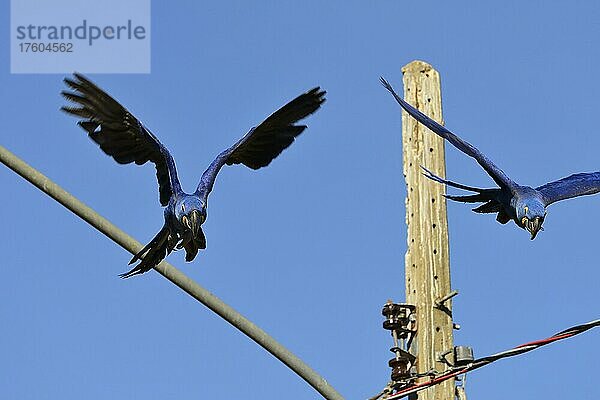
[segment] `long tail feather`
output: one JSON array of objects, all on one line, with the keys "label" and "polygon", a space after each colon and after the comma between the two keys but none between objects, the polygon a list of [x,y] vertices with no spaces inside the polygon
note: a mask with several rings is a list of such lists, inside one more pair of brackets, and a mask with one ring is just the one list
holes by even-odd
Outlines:
[{"label": "long tail feather", "polygon": [[458,183],[452,181],[446,180],[436,175],[432,172],[423,166],[420,167],[425,171],[423,175],[432,180],[446,185],[460,189],[481,193],[490,190],[495,190],[493,189],[487,189],[468,186]]},{"label": "long tail feather", "polygon": [[474,208],[475,209],[471,210],[477,213],[495,213],[501,211],[502,208],[500,203],[497,201],[492,199],[483,204],[478,207]]},{"label": "long tail feather", "polygon": [[462,196],[448,195],[444,195],[444,197],[450,200],[459,202],[468,203],[476,203],[488,201],[490,199],[480,194],[477,194],[473,195]]},{"label": "long tail feather", "polygon": [[143,255],[150,249],[163,240],[165,234],[168,234],[168,229],[165,225],[161,229],[150,242],[146,245],[136,254],[132,258],[129,262],[128,265],[132,264],[139,260],[141,260]]},{"label": "long tail feather", "polygon": [[420,167],[425,171],[424,175],[428,178],[440,183],[453,187],[478,193],[477,194],[460,196],[452,195],[444,195],[445,198],[454,201],[466,203],[485,203],[476,208],[472,210],[477,213],[492,213],[501,211],[501,206],[498,198],[502,191],[500,188],[493,188],[487,189],[468,186],[454,182],[446,180],[434,174],[429,170],[422,166]]},{"label": "long tail feather", "polygon": [[138,264],[128,272],[118,275],[124,279],[136,275],[144,273],[148,271],[157,265],[172,251],[174,238],[171,234],[170,229],[165,225],[149,243],[133,257],[129,264],[135,263],[136,261],[141,260]]}]

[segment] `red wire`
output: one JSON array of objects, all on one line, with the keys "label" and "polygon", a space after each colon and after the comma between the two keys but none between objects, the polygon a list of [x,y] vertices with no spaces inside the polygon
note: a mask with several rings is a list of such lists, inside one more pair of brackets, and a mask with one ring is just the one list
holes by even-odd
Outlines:
[{"label": "red wire", "polygon": [[398,399],[402,397],[406,394],[415,390],[421,387],[426,387],[433,386],[438,383],[439,383],[468,371],[468,368],[464,368],[464,369],[447,375],[443,375],[426,382],[419,383],[403,390],[402,390],[387,398],[387,400],[391,400]]},{"label": "red wire", "polygon": [[571,333],[566,333],[561,335],[555,336],[550,337],[545,339],[534,341],[520,345],[515,347],[515,349],[533,345],[542,345],[551,343],[555,341],[570,337],[576,334],[575,332],[569,332]]}]

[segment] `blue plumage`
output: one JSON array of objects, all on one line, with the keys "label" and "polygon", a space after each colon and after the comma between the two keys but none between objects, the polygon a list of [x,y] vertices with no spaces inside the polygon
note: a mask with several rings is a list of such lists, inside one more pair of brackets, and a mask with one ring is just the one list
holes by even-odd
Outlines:
[{"label": "blue plumage", "polygon": [[317,87],[299,96],[282,107],[257,126],[253,128],[235,144],[218,155],[203,174],[195,192],[189,195],[183,191],[178,178],[174,160],[165,146],[138,120],[114,99],[81,74],[74,74],[74,79],[66,78],[65,82],[74,92],[63,91],[62,96],[78,105],[74,107],[63,107],[63,111],[83,119],[78,123],[105,153],[121,164],[135,163],[141,165],[149,161],[155,164],[161,205],[165,207],[164,213],[165,223],[156,236],[139,252],[131,259],[130,264],[140,261],[134,268],[120,276],[125,278],[149,271],[175,249],[186,248],[186,261],[193,261],[199,249],[206,249],[206,239],[201,226],[207,218],[207,200],[219,172],[223,165],[243,164],[253,169],[265,167],[285,149],[306,129],[306,125],[294,125],[300,120],[317,111],[325,100],[324,96],[326,92]]},{"label": "blue plumage", "polygon": [[546,207],[554,202],[580,196],[594,194],[600,192],[600,172],[574,174],[556,181],[535,188],[520,185],[511,180],[503,171],[475,147],[463,140],[435,121],[431,119],[402,99],[395,92],[392,87],[385,79],[381,78],[382,85],[390,92],[405,111],[436,134],[445,139],[462,152],[475,159],[500,188],[485,189],[468,186],[440,178],[424,167],[425,176],[433,180],[452,187],[477,193],[476,194],[461,196],[445,195],[450,200],[468,203],[484,203],[472,211],[480,213],[497,213],[497,221],[504,224],[512,219],[518,226],[529,231],[533,240],[542,227],[546,214]]}]

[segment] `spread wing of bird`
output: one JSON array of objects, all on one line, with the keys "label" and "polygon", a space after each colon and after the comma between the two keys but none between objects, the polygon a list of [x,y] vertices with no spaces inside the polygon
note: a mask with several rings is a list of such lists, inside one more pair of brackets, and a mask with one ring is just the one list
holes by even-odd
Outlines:
[{"label": "spread wing of bird", "polygon": [[424,125],[439,136],[449,141],[454,146],[461,151],[476,160],[490,176],[501,188],[511,189],[517,185],[498,167],[482,153],[476,148],[469,143],[463,140],[457,136],[440,124],[428,117],[405,101],[397,94],[392,87],[384,78],[380,78],[382,84],[394,97],[399,104],[414,118]]},{"label": "spread wing of bird", "polygon": [[213,187],[217,174],[223,165],[243,164],[255,170],[266,166],[284,150],[291,145],[294,141],[307,127],[306,125],[295,125],[295,123],[317,111],[325,100],[326,92],[317,87],[297,97],[276,111],[261,123],[252,129],[231,147],[223,152],[215,159],[204,173],[198,186],[197,192],[207,197]]},{"label": "spread wing of bird", "polygon": [[536,188],[542,195],[546,206],[555,202],[567,199],[581,196],[594,194],[600,192],[600,172],[594,172],[592,173],[582,173],[574,174],[556,181],[551,182],[537,188]]},{"label": "spread wing of bird", "polygon": [[68,100],[77,103],[75,107],[65,106],[61,109],[69,114],[82,118],[78,123],[88,134],[91,139],[98,144],[103,151],[117,162],[123,164],[135,163],[141,165],[149,161],[155,164],[160,196],[160,204],[166,207],[176,185],[179,189],[179,183],[173,159],[169,152],[151,132],[134,116],[109,95],[81,74],[75,73],[73,79],[65,78],[64,82],[73,92],[62,91],[62,95]]}]

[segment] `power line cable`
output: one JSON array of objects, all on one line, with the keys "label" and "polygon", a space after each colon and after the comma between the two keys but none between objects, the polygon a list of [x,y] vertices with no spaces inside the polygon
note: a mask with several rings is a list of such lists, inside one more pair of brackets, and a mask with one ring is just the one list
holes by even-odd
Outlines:
[{"label": "power line cable", "polygon": [[[303,379],[327,400],[343,400],[343,398],[328,382],[309,366],[264,331],[213,294],[198,284],[166,261],[162,261],[154,269],[177,286],[228,322],[278,359]],[[136,254],[144,246],[140,243],[55,183],[2,146],[0,144],[0,161],[12,170],[116,243],[131,253]]]}]

